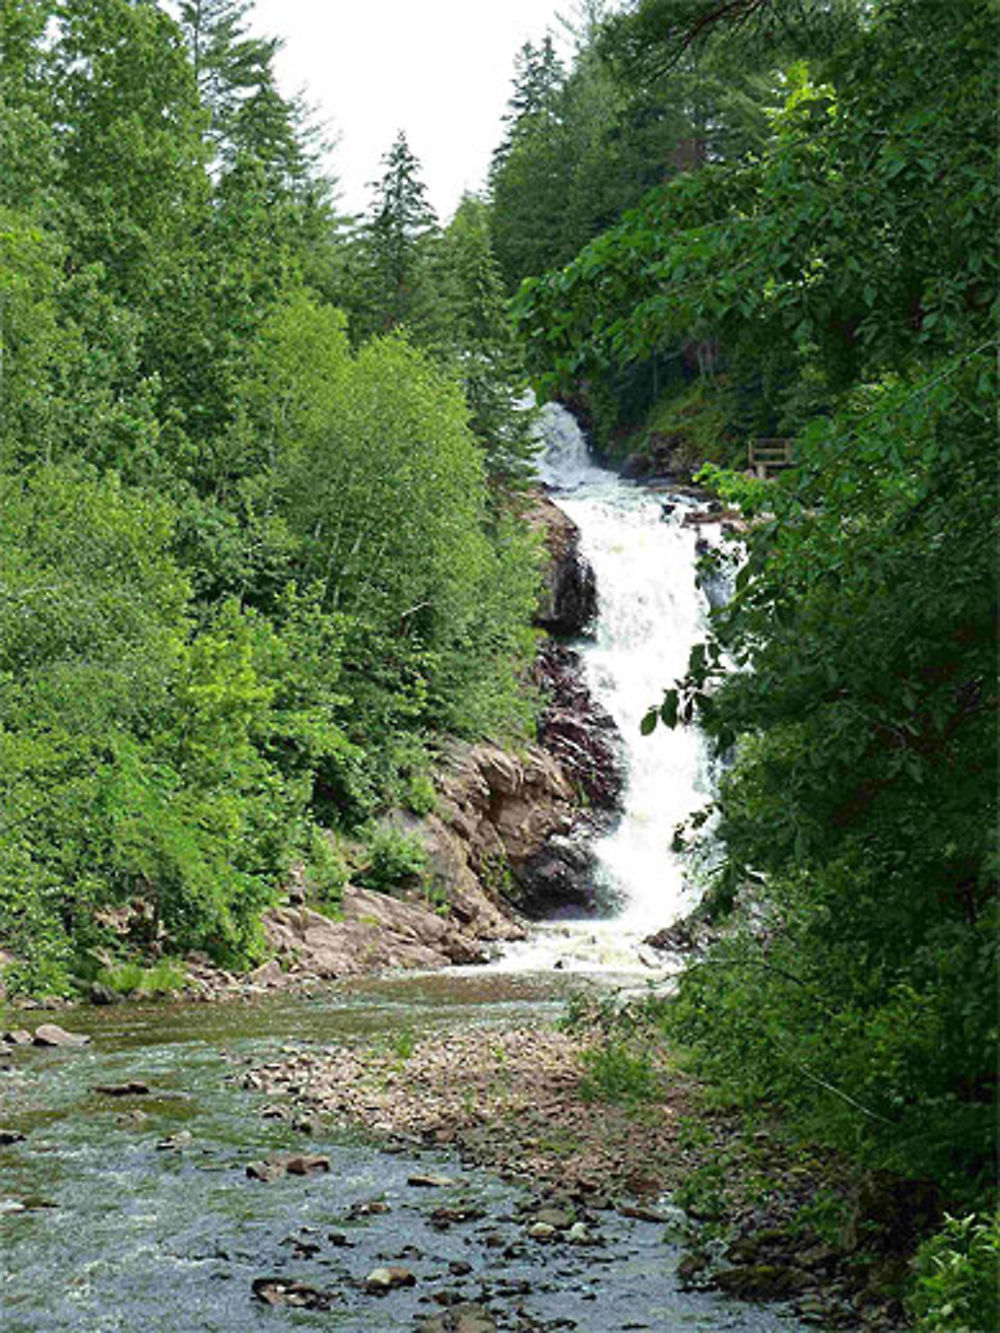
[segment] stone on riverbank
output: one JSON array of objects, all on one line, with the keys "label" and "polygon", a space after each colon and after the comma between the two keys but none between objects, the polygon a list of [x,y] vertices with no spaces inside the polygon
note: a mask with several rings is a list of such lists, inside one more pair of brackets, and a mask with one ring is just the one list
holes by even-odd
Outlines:
[{"label": "stone on riverbank", "polygon": [[409,1177],[407,1183],[410,1187],[425,1188],[441,1188],[455,1185],[455,1180],[447,1176],[430,1174],[414,1174]]}]

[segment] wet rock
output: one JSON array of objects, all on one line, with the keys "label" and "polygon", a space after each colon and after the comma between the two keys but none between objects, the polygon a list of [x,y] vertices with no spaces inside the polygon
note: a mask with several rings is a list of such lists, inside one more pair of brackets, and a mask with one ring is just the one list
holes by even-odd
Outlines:
[{"label": "wet rock", "polygon": [[458,1260],[456,1261],[450,1261],[448,1265],[448,1270],[451,1275],[459,1277],[467,1276],[473,1272],[473,1268],[471,1264],[465,1261]]},{"label": "wet rock", "polygon": [[455,1180],[447,1176],[430,1174],[414,1174],[408,1177],[407,1184],[412,1187],[423,1188],[441,1188],[455,1185]]},{"label": "wet rock", "polygon": [[24,1204],[21,1201],[12,1199],[0,1199],[0,1215],[19,1213],[27,1211]]},{"label": "wet rock", "polygon": [[597,592],[595,574],[590,564],[577,552],[573,552],[554,571],[551,587],[552,611],[547,619],[540,620],[541,625],[553,634],[570,637],[586,634],[597,617]]},{"label": "wet rock", "polygon": [[94,1085],[91,1091],[105,1096],[117,1098],[132,1096],[145,1096],[150,1094],[151,1089],[145,1082],[133,1080],[117,1084],[108,1084]]},{"label": "wet rock", "polygon": [[297,1259],[311,1259],[320,1253],[322,1247],[319,1243],[304,1239],[298,1238],[293,1240],[292,1245],[293,1257]]},{"label": "wet rock", "polygon": [[18,1047],[31,1045],[33,1041],[33,1034],[26,1029],[13,1029],[5,1032],[3,1036],[4,1043],[10,1046]]},{"label": "wet rock", "polygon": [[387,1266],[378,1268],[369,1273],[365,1279],[365,1289],[372,1294],[384,1294],[394,1289],[416,1285],[417,1279],[411,1270],[396,1266]]},{"label": "wet rock", "polygon": [[543,1221],[537,1221],[528,1228],[528,1235],[534,1240],[544,1242],[554,1240],[558,1235],[558,1229],[554,1226]]},{"label": "wet rock", "polygon": [[18,1130],[0,1128],[0,1147],[5,1146],[10,1146],[25,1141],[26,1135]]},{"label": "wet rock", "polygon": [[451,1207],[443,1206],[434,1209],[429,1218],[431,1224],[441,1231],[453,1224],[462,1224],[480,1220],[486,1215],[482,1209],[474,1207],[457,1206]]},{"label": "wet rock", "polygon": [[[450,1308],[444,1314],[430,1314],[417,1324],[418,1333],[496,1333],[496,1320],[485,1306],[474,1301],[453,1300]],[[450,1292],[440,1292],[439,1296],[451,1298],[454,1294]]]},{"label": "wet rock", "polygon": [[482,1304],[468,1302],[453,1307],[449,1312],[450,1323],[444,1325],[451,1333],[495,1333],[497,1326],[495,1319]]},{"label": "wet rock", "polygon": [[547,1206],[537,1210],[535,1216],[537,1222],[547,1225],[557,1230],[564,1230],[570,1228],[574,1221],[573,1214],[563,1208]]},{"label": "wet rock", "polygon": [[389,1204],[383,1200],[362,1201],[351,1205],[346,1215],[348,1220],[356,1220],[360,1218],[389,1213],[391,1209]]},{"label": "wet rock", "polygon": [[585,795],[590,811],[614,812],[620,808],[626,773],[622,739],[612,717],[592,696],[585,677],[582,660],[577,652],[561,644],[549,641],[540,648],[533,669],[533,679],[546,702],[538,722],[538,737],[543,746],[557,758],[571,779]]},{"label": "wet rock", "polygon": [[92,1004],[100,1006],[110,1006],[125,1002],[125,996],[111,987],[101,982],[92,982],[88,990],[88,998]]},{"label": "wet rock", "polygon": [[659,951],[683,954],[690,954],[704,949],[718,937],[718,932],[709,916],[701,908],[696,908],[693,912],[649,936],[645,937],[643,943]]},{"label": "wet rock", "polygon": [[76,1048],[89,1044],[91,1039],[88,1035],[72,1033],[55,1024],[41,1024],[35,1031],[32,1039],[34,1046],[45,1047]]},{"label": "wet rock", "polygon": [[590,1230],[584,1222],[575,1222],[566,1232],[567,1238],[572,1244],[584,1246],[600,1243],[598,1238]]},{"label": "wet rock", "polygon": [[330,1169],[330,1160],[327,1156],[311,1155],[296,1155],[288,1158],[284,1161],[284,1168],[289,1175],[302,1176],[321,1173],[328,1173]]},{"label": "wet rock", "polygon": [[333,1246],[337,1248],[353,1248],[353,1242],[351,1242],[345,1233],[338,1231],[332,1231],[328,1233],[328,1239]]},{"label": "wet rock", "polygon": [[596,617],[597,589],[593,570],[579,552],[579,530],[569,517],[545,496],[537,496],[528,515],[528,521],[542,534],[548,557],[543,575],[543,591],[534,622],[551,633],[568,637],[584,633]]},{"label": "wet rock", "polygon": [[250,1179],[266,1183],[279,1179],[285,1175],[285,1167],[282,1162],[275,1160],[263,1160],[249,1163],[245,1169],[246,1176]]},{"label": "wet rock", "polygon": [[553,837],[543,849],[515,869],[514,873],[519,889],[518,904],[525,913],[533,917],[546,917],[554,908],[570,905],[595,908],[596,878],[596,859],[591,845],[570,838]]},{"label": "wet rock", "polygon": [[683,1284],[690,1284],[707,1271],[709,1264],[708,1257],[700,1251],[692,1251],[682,1257],[677,1267],[676,1274],[678,1281]]},{"label": "wet rock", "polygon": [[663,1210],[642,1205],[622,1204],[617,1210],[621,1216],[652,1223],[666,1223],[669,1219],[669,1214]]},{"label": "wet rock", "polygon": [[147,1113],[137,1108],[133,1108],[115,1117],[115,1123],[124,1126],[135,1126],[143,1124],[149,1119]]},{"label": "wet rock", "polygon": [[317,1289],[300,1282],[278,1277],[262,1277],[254,1280],[252,1284],[253,1297],[272,1308],[288,1307],[321,1310],[328,1310],[337,1299],[336,1293]]},{"label": "wet rock", "polygon": [[793,1266],[777,1264],[754,1264],[719,1270],[714,1274],[713,1282],[720,1290],[743,1299],[768,1300],[785,1298],[803,1290],[809,1285],[811,1279],[806,1271]]},{"label": "wet rock", "polygon": [[157,1142],[156,1149],[162,1151],[179,1151],[193,1143],[193,1136],[189,1130],[182,1130]]}]

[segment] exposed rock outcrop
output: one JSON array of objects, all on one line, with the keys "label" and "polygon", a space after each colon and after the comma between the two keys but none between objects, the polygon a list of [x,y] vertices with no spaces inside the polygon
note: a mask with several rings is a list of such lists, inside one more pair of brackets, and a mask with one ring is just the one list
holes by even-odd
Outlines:
[{"label": "exposed rock outcrop", "polygon": [[587,633],[597,612],[597,591],[594,573],[590,565],[581,555],[578,547],[579,535],[575,524],[550,499],[538,495],[528,516],[530,524],[541,531],[549,557],[544,577],[543,593],[535,619],[538,626],[557,636],[571,637]]},{"label": "exposed rock outcrop", "polygon": [[[275,908],[264,919],[268,942],[284,970],[260,969],[256,977],[263,986],[279,985],[287,974],[325,979],[363,975],[392,968],[430,968],[487,961],[492,943],[522,938],[525,931],[512,904],[520,900],[519,872],[543,849],[553,834],[568,832],[573,822],[576,800],[573,787],[556,758],[535,746],[516,756],[491,744],[454,743],[442,754],[438,774],[438,806],[433,814],[420,818],[397,811],[392,822],[422,840],[428,856],[427,885],[435,893],[428,897],[420,890],[402,899],[348,885],[336,920],[299,903]],[[435,900],[447,905],[438,911]]]},{"label": "exposed rock outcrop", "polygon": [[582,792],[591,810],[610,812],[620,809],[626,775],[622,742],[616,724],[610,715],[592,696],[584,678],[581,659],[577,653],[565,645],[549,641],[540,650],[535,663],[535,680],[547,700],[539,721],[539,740],[546,750],[557,758],[565,771]]},{"label": "exposed rock outcrop", "polygon": [[324,980],[358,976],[394,968],[436,968],[450,964],[485,961],[484,949],[425,905],[401,901],[384,894],[350,887],[345,890],[342,918],[333,919],[307,907],[279,907],[268,913],[264,923],[268,941],[281,963],[294,973],[307,973]]}]

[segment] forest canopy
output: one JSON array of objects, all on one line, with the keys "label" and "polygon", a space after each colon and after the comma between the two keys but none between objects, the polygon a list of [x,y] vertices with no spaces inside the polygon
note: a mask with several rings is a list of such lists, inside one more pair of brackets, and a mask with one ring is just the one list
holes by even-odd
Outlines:
[{"label": "forest canopy", "polygon": [[482,205],[470,198],[447,229],[425,207],[419,165],[402,135],[388,151],[369,215],[344,219],[306,108],[281,94],[273,71],[277,42],[252,36],[243,0],[207,0],[170,7],[119,0],[2,0],[0,21],[0,939],[16,960],[5,970],[7,988],[63,991],[120,943],[109,923],[140,900],[151,939],[167,950],[205,949],[221,962],[245,964],[259,951],[259,917],[300,860],[316,896],[334,906],[345,874],[335,840],[345,832],[362,839],[373,814],[422,787],[436,736],[527,733],[532,707],[523,687],[537,577],[534,545],[515,515],[532,445]]}]

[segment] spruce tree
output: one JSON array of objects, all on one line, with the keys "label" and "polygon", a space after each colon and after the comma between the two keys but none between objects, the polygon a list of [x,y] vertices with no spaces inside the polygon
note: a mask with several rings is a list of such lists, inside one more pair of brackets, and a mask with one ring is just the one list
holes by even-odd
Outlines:
[{"label": "spruce tree", "polygon": [[400,130],[391,148],[381,161],[385,169],[380,179],[372,183],[373,197],[365,238],[369,265],[368,314],[369,331],[386,330],[405,324],[426,324],[431,317],[427,262],[430,248],[438,234],[437,218],[426,197],[426,188],[421,178],[419,161],[410,148],[404,131]]}]

